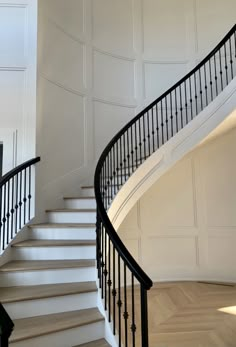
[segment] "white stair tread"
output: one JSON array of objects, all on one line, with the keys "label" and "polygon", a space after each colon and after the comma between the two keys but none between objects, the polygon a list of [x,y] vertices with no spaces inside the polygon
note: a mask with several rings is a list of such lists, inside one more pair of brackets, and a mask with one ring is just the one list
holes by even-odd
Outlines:
[{"label": "white stair tread", "polygon": [[101,314],[97,308],[66,312],[62,313],[46,315],[42,316],[27,318],[14,320],[15,327],[10,339],[10,343],[24,340],[61,331],[78,327],[98,322],[104,320],[104,318]]},{"label": "white stair tread", "polygon": [[105,339],[101,339],[99,340],[93,341],[88,343],[76,346],[74,347],[111,347]]},{"label": "white stair tread", "polygon": [[95,227],[95,223],[40,223],[38,224],[33,224],[27,226],[30,228],[93,228]]},{"label": "white stair tread", "polygon": [[9,303],[21,301],[26,301],[30,300],[47,298],[68,295],[95,292],[97,291],[96,282],[78,282],[76,283],[68,283],[54,284],[40,285],[30,286],[10,287],[6,287],[0,288],[0,302],[4,304],[5,303]]},{"label": "white stair tread", "polygon": [[53,269],[79,268],[86,267],[91,267],[95,266],[95,260],[91,260],[91,259],[86,260],[82,259],[84,260],[51,260],[29,261],[12,261],[7,263],[0,267],[0,273],[7,272],[28,271],[46,270]]},{"label": "white stair tread", "polygon": [[86,246],[92,246],[96,245],[96,244],[95,240],[28,240],[20,242],[19,242],[12,245],[12,247],[58,247],[69,246],[67,247]]},{"label": "white stair tread", "polygon": [[64,213],[73,212],[77,213],[75,212],[91,213],[95,213],[96,211],[96,209],[54,209],[50,210],[51,209],[45,211],[48,212],[62,212]]}]

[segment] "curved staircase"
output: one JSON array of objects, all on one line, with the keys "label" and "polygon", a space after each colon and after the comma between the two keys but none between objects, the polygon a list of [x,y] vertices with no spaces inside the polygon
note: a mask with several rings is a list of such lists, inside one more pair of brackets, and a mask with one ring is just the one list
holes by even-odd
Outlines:
[{"label": "curved staircase", "polygon": [[[48,222],[30,226],[30,239],[12,244],[12,260],[0,267],[0,300],[14,321],[15,329],[10,339],[10,346],[15,347],[68,346],[68,340],[71,346],[105,346],[105,338],[114,346],[149,347],[147,291],[153,286],[152,281],[135,260],[117,234],[116,229],[135,202],[144,191],[179,159],[202,140],[235,109],[236,73],[236,24],[213,51],[195,68],[133,119],[112,139],[103,152],[98,162],[94,180],[96,203],[93,197],[93,187],[84,187],[82,198],[65,198],[65,209],[47,210]],[[15,213],[13,203],[2,219],[5,236],[6,222],[9,229],[9,218]],[[7,230],[7,245],[14,236],[14,220],[11,229]],[[99,298],[101,294],[106,314],[101,315],[102,307]],[[16,205],[16,212],[26,201],[26,193],[20,206]],[[95,284],[98,277],[99,291]],[[220,108],[224,104],[224,111]]]}]

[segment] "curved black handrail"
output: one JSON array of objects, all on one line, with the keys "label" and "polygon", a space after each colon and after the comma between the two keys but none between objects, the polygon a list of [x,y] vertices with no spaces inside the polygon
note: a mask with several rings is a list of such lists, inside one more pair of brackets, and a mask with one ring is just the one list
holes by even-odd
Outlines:
[{"label": "curved black handrail", "polygon": [[14,323],[13,322],[7,313],[4,308],[0,302],[0,346],[3,347],[8,347],[8,340],[11,334],[14,327]]},{"label": "curved black handrail", "polygon": [[[105,310],[108,302],[108,310],[110,318],[111,287],[113,286],[112,294],[113,298],[113,311],[115,311],[116,285],[116,270],[118,274],[118,295],[120,291],[121,280],[120,275],[120,258],[124,263],[124,267],[130,270],[132,277],[132,309],[134,305],[133,276],[139,282],[141,289],[142,347],[148,347],[147,300],[146,292],[152,285],[152,281],[138,264],[120,239],[107,215],[107,211],[112,200],[121,187],[135,170],[153,153],[183,128],[217,97],[236,75],[236,25],[235,25],[220,42],[196,67],[143,110],[120,130],[107,145],[100,157],[96,168],[94,181],[97,206],[97,259],[98,275],[102,292],[102,297],[105,297]],[[133,347],[135,344],[135,330],[134,315],[132,311],[132,321]],[[122,301],[118,297],[117,308],[119,317],[121,312]],[[124,318],[126,324],[125,333],[127,334],[127,310],[126,297]],[[116,331],[116,323],[115,312],[113,313],[114,334]],[[121,325],[119,319],[118,330],[119,340],[121,333]],[[126,270],[124,280],[124,287],[126,292]],[[128,344],[125,337],[125,346]],[[117,252],[117,260],[114,256]],[[113,251],[113,259],[112,256],[111,247]]]},{"label": "curved black handrail", "polygon": [[21,164],[4,175],[0,180],[0,252],[4,250],[23,226],[30,221],[31,217],[32,184],[32,175],[31,168],[40,161],[40,157],[36,157]]}]

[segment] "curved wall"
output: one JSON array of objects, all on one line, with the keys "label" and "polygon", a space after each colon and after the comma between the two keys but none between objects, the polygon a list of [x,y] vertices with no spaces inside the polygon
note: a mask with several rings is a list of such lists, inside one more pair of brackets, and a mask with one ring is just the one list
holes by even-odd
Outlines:
[{"label": "curved wall", "polygon": [[59,201],[54,203],[54,199],[66,193],[74,192],[81,182],[91,183],[93,179],[94,165],[104,147],[116,132],[130,119],[148,103],[159,95],[186,73],[209,51],[230,28],[234,24],[236,5],[235,1],[197,0],[123,0],[39,0],[38,95],[37,153],[43,158],[38,171],[38,185],[43,206],[59,205]]},{"label": "curved wall", "polygon": [[[119,234],[133,254],[153,280],[196,279],[231,281],[236,281],[235,271],[236,219],[235,211],[236,207],[236,184],[235,180],[236,164],[234,153],[236,144],[236,129],[232,128],[227,133],[205,142],[177,163],[170,171],[165,174],[142,196],[123,222],[119,229]],[[232,125],[236,123],[236,113],[234,112]]]}]

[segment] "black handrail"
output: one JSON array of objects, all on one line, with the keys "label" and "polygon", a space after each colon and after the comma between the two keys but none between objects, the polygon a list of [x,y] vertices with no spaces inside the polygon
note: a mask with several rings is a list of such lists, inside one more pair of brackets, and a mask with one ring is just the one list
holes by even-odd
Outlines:
[{"label": "black handrail", "polygon": [[0,254],[7,247],[21,228],[31,220],[31,205],[33,189],[32,188],[32,166],[40,161],[40,157],[36,157],[21,164],[4,175],[0,180]]},{"label": "black handrail", "polygon": [[14,327],[14,324],[9,316],[0,302],[0,346],[3,347],[8,347],[8,341]]},{"label": "black handrail", "polygon": [[[108,312],[109,321],[111,321],[111,312],[113,317],[113,329],[114,335],[118,329],[119,347],[121,346],[122,329],[124,330],[124,347],[128,346],[128,337],[127,324],[129,317],[127,309],[127,285],[131,284],[131,346],[135,347],[136,339],[135,306],[134,291],[135,278],[140,285],[141,326],[141,347],[148,347],[148,324],[147,301],[147,291],[153,285],[151,280],[138,264],[120,239],[107,214],[108,209],[114,197],[126,181],[141,164],[165,143],[183,128],[214,100],[234,78],[236,74],[236,24],[228,33],[212,51],[196,67],[143,110],[120,130],[107,145],[99,159],[96,169],[94,181],[97,206],[97,223],[96,227],[97,237],[97,265],[99,282],[102,296],[105,300],[105,308]],[[121,323],[121,310],[123,303],[121,299],[122,285],[124,293],[124,310],[123,314],[125,328]],[[130,283],[127,280],[127,268],[131,273]],[[124,267],[121,275],[121,259]],[[116,302],[117,291],[119,300]]]}]

